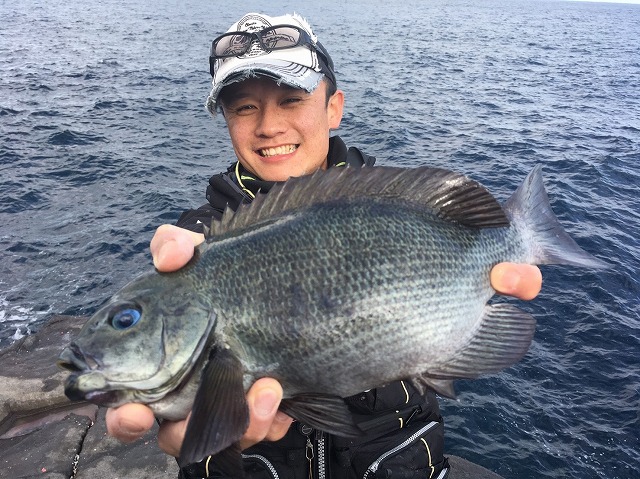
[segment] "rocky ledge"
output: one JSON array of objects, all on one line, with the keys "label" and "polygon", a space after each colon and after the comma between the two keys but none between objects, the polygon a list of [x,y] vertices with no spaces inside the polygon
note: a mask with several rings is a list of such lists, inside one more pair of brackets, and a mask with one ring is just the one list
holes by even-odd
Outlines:
[{"label": "rocky ledge", "polygon": [[[63,383],[68,373],[57,369],[56,358],[86,321],[87,317],[55,316],[35,334],[24,337],[0,352],[0,474],[0,478],[15,479],[39,478],[54,479],[176,479],[179,471],[175,460],[161,451],[156,442],[156,428],[134,443],[125,445],[107,435],[104,418],[105,409],[86,403],[71,403],[64,394]],[[502,479],[498,475],[456,456],[449,456],[452,467],[449,479]]]}]

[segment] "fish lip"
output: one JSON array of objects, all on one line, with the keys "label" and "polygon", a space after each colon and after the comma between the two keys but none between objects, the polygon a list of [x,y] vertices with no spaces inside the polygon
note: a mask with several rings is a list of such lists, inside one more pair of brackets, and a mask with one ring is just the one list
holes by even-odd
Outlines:
[{"label": "fish lip", "polygon": [[71,374],[66,380],[64,386],[64,392],[67,397],[72,401],[80,401],[84,400],[86,395],[78,386],[78,382],[79,374]]},{"label": "fish lip", "polygon": [[66,379],[64,390],[65,395],[72,401],[88,401],[95,404],[105,406],[109,406],[117,404],[119,400],[119,391],[115,390],[111,390],[107,391],[103,390],[83,391],[79,385],[79,379],[82,374],[72,374]]},{"label": "fish lip", "polygon": [[92,391],[86,393],[84,399],[98,405],[107,406],[114,405],[118,403],[119,399],[118,391]]},{"label": "fish lip", "polygon": [[57,363],[58,367],[74,372],[86,372],[98,369],[101,364],[96,358],[91,355],[85,353],[80,346],[75,343],[71,343],[65,348],[59,356]]}]

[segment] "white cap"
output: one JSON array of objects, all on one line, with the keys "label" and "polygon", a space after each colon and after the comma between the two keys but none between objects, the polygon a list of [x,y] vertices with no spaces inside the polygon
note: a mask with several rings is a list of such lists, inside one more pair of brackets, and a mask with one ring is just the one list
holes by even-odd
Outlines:
[{"label": "white cap", "polygon": [[[253,42],[249,50],[243,56],[223,58],[211,58],[212,84],[212,89],[206,101],[206,107],[211,113],[215,114],[218,96],[222,88],[232,83],[242,81],[250,77],[265,76],[274,79],[278,84],[283,83],[293,87],[303,89],[310,93],[316,89],[325,75],[335,83],[332,61],[322,46],[317,46],[327,59],[317,54],[316,50],[307,45],[300,45],[293,48],[276,50],[267,53],[258,42]],[[227,33],[232,32],[244,31],[252,33],[277,25],[291,25],[299,27],[306,31],[313,42],[317,44],[317,38],[307,21],[297,14],[289,14],[277,17],[271,17],[267,15],[255,13],[249,13],[230,27]]]}]

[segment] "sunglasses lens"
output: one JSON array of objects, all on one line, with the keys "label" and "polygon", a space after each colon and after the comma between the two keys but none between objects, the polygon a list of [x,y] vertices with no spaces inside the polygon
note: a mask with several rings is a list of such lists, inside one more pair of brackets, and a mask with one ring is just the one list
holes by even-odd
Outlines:
[{"label": "sunglasses lens", "polygon": [[217,58],[223,58],[236,56],[240,56],[248,52],[252,47],[252,43],[256,40],[255,47],[267,51],[278,50],[292,48],[309,41],[304,35],[301,30],[293,26],[281,25],[265,29],[256,33],[240,32],[233,32],[222,35],[213,41],[212,45],[211,56]]},{"label": "sunglasses lens", "polygon": [[291,26],[277,26],[261,31],[261,39],[263,44],[267,50],[275,50],[291,48],[296,46],[300,43],[301,35],[300,31],[296,28]]},{"label": "sunglasses lens", "polygon": [[247,51],[250,46],[252,38],[252,34],[245,34],[241,32],[223,35],[214,40],[212,47],[212,55],[218,57],[229,57],[242,55]]}]

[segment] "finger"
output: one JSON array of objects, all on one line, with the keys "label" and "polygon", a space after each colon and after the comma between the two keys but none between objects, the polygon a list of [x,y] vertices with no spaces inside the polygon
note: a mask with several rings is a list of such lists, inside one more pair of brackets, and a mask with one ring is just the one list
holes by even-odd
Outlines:
[{"label": "finger", "polygon": [[[282,396],[282,388],[276,380],[264,378],[257,381],[247,393],[247,399],[250,415],[250,423],[248,428],[240,442],[241,449],[245,449],[265,439],[273,441],[281,439],[286,433],[292,421],[290,417],[278,411],[278,407]],[[189,418],[182,421],[165,421],[160,427],[158,435],[158,442],[161,449],[168,454],[178,458],[186,431]]]},{"label": "finger", "polygon": [[161,450],[174,457],[179,457],[180,450],[183,442],[190,415],[185,420],[177,421],[164,421],[161,425],[158,434],[158,443]]},{"label": "finger", "polygon": [[271,441],[277,441],[283,438],[289,429],[293,421],[291,417],[285,414],[278,410],[277,412],[267,434],[264,438],[264,440]]},{"label": "finger", "polygon": [[240,447],[244,449],[265,439],[272,440],[277,440],[282,438],[286,433],[293,419],[277,411],[283,394],[282,388],[278,381],[268,378],[262,378],[255,382],[247,394],[247,402],[249,407],[250,421],[248,428],[240,442]]},{"label": "finger", "polygon": [[154,414],[148,407],[141,404],[126,404],[118,408],[109,408],[106,413],[106,422],[108,434],[114,437],[122,442],[129,443],[134,441],[145,435],[153,426],[154,422]]},{"label": "finger", "polygon": [[540,292],[542,285],[542,275],[538,267],[533,265],[513,263],[500,263],[493,268],[491,272],[491,283],[493,288],[498,292],[502,294],[516,297],[520,299],[527,300],[535,298]]},{"label": "finger", "polygon": [[155,267],[160,271],[165,272],[174,271],[184,266],[193,256],[194,246],[200,244],[204,239],[204,235],[171,225],[162,225],[156,231],[151,241],[150,247]]}]

